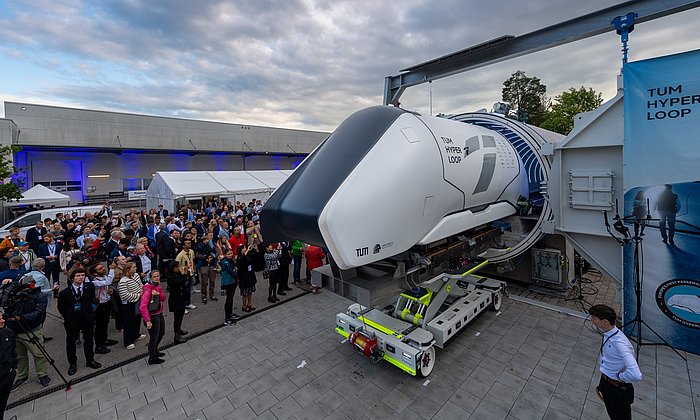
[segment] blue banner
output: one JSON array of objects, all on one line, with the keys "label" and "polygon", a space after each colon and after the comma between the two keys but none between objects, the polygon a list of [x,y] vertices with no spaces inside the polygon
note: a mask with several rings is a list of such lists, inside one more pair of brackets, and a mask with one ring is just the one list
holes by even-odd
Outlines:
[{"label": "blue banner", "polygon": [[[641,314],[648,327],[641,330],[642,339],[660,343],[663,339],[676,348],[699,354],[700,348],[700,50],[631,63],[624,66],[624,178],[625,194],[624,213],[626,222],[635,234],[636,240],[624,247],[624,319],[627,323],[635,318],[637,307],[637,288],[641,286]],[[638,333],[636,325],[627,325],[624,332],[635,337]]]}]

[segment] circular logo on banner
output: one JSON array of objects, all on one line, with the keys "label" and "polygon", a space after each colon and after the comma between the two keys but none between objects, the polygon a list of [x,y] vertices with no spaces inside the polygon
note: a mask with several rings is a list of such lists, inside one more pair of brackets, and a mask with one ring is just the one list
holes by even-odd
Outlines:
[{"label": "circular logo on banner", "polygon": [[657,305],[666,316],[675,321],[685,326],[693,328],[700,329],[700,281],[689,279],[674,279],[662,283],[657,289],[655,296]]}]

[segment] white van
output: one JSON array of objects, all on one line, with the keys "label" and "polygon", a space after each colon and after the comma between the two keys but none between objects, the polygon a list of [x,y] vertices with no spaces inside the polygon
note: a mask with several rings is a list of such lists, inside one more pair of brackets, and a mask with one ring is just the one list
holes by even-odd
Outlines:
[{"label": "white van", "polygon": [[37,221],[42,221],[48,218],[55,219],[57,213],[70,214],[73,212],[77,212],[79,216],[83,216],[86,212],[97,213],[103,208],[100,204],[96,206],[70,207],[54,208],[32,211],[21,216],[5,225],[0,228],[0,240],[4,239],[7,236],[9,236],[9,229],[15,227],[20,227],[20,235],[22,238],[26,238],[26,233],[30,228],[34,227]]}]

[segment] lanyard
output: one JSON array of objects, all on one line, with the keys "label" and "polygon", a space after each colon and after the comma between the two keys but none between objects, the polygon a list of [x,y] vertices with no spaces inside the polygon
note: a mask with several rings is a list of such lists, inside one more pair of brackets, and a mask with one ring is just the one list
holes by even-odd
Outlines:
[{"label": "lanyard", "polygon": [[602,341],[602,343],[600,349],[600,353],[602,354],[603,349],[606,343],[613,337],[620,332],[619,330],[617,331]]}]

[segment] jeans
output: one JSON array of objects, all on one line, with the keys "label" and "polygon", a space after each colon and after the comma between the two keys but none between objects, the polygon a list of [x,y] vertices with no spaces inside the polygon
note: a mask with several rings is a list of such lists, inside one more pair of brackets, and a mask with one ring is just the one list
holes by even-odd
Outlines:
[{"label": "jeans", "polygon": [[293,263],[294,267],[293,272],[293,280],[296,284],[296,282],[301,282],[301,270],[302,256],[300,255],[294,255],[293,258]]},{"label": "jeans", "polygon": [[225,315],[225,319],[229,319],[233,313],[233,304],[236,287],[235,283],[227,285],[223,285],[222,287],[225,292],[226,299],[224,305]]},{"label": "jeans", "polygon": [[274,270],[270,270],[268,279],[269,281],[269,287],[268,298],[276,298],[276,290],[277,284],[279,277],[280,271],[281,270],[278,269]]},{"label": "jeans", "polygon": [[165,333],[165,329],[164,318],[163,313],[155,315],[151,315],[151,319],[152,327],[148,331],[150,337],[148,347],[149,356],[153,358],[157,357],[158,346],[160,343]]},{"label": "jeans", "polygon": [[191,296],[193,291],[194,285],[194,280],[193,276],[188,276],[188,280],[187,280],[186,284],[188,291],[188,295],[186,299],[186,304],[189,305],[191,304]]}]

